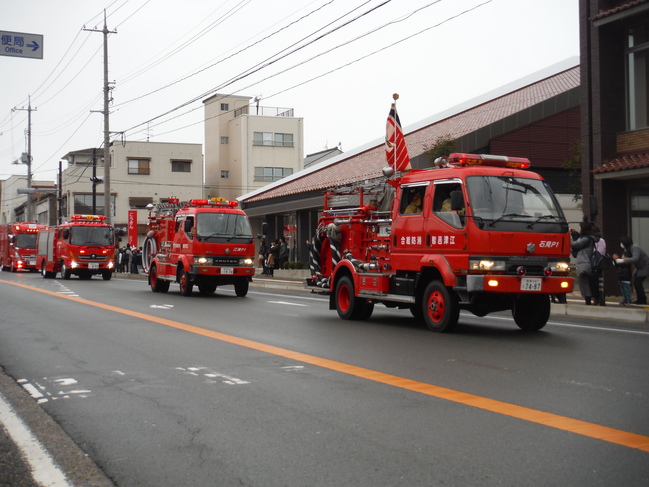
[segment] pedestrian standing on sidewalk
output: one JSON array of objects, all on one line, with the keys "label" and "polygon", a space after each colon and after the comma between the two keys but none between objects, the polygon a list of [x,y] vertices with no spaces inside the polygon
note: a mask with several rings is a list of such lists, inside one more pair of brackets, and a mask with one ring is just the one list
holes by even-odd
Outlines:
[{"label": "pedestrian standing on sidewalk", "polygon": [[594,223],[591,227],[592,237],[600,239],[594,242],[595,250],[597,250],[602,257],[598,266],[594,267],[591,259],[591,273],[590,278],[591,294],[593,298],[593,305],[605,305],[604,301],[600,295],[600,282],[603,277],[604,266],[607,254],[607,248],[605,240],[601,237],[601,233],[598,227]]},{"label": "pedestrian standing on sidewalk", "polygon": [[645,251],[639,246],[633,243],[632,237],[626,236],[621,239],[621,244],[624,248],[626,252],[630,253],[632,257],[619,258],[615,260],[615,264],[633,264],[635,268],[633,275],[633,283],[636,293],[636,300],[633,304],[647,305],[647,300],[643,285],[645,279],[649,273],[649,257]]},{"label": "pedestrian standing on sidewalk", "polygon": [[591,285],[591,277],[592,271],[590,262],[595,246],[594,244],[599,240],[599,236],[593,235],[593,224],[585,220],[580,223],[580,233],[575,230],[571,230],[572,243],[571,241],[572,254],[576,259],[578,282],[580,292],[585,301],[585,305],[591,305],[593,296]]},{"label": "pedestrian standing on sidewalk", "polygon": [[[623,263],[624,262],[624,257],[631,257],[630,253],[626,252],[622,245],[622,255],[613,254],[614,264],[617,271],[619,285],[623,298],[621,305],[624,306],[632,304],[631,285],[632,272],[631,271],[631,265]],[[618,258],[622,263],[618,263],[617,262]]]}]

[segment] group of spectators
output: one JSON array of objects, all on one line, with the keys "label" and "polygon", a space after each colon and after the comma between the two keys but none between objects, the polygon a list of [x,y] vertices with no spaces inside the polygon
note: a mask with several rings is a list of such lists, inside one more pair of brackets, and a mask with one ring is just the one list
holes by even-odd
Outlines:
[{"label": "group of spectators", "polygon": [[262,268],[262,275],[271,277],[274,276],[274,269],[281,269],[284,267],[284,263],[288,261],[289,255],[288,246],[284,237],[280,237],[280,238],[272,242],[269,248],[267,245],[265,239],[261,241],[258,258],[258,266]]},{"label": "group of spectators", "polygon": [[[617,273],[620,290],[623,298],[620,304],[624,306],[631,304],[646,305],[647,300],[643,285],[644,281],[649,273],[649,255],[628,236],[622,237],[619,244],[619,249],[608,254],[605,240],[602,237],[599,228],[592,222],[585,220],[580,223],[580,231],[571,230],[572,242],[572,253],[576,260],[579,290],[587,305],[597,305],[602,304],[599,282],[607,263],[611,263]],[[602,257],[598,265],[593,256],[597,251]],[[632,302],[632,283],[636,293],[636,300]]]},{"label": "group of spectators", "polygon": [[116,268],[115,272],[120,273],[129,273],[138,274],[140,269],[142,268],[142,248],[133,246],[133,247],[129,243],[124,247],[116,248],[115,257]]}]

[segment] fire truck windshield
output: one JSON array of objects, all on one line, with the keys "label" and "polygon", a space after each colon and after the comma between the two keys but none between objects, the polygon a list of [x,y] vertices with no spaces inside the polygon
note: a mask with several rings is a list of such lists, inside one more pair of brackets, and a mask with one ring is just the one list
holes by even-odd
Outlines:
[{"label": "fire truck windshield", "polygon": [[197,235],[199,240],[204,240],[214,242],[220,242],[233,241],[237,243],[249,242],[252,238],[252,233],[249,222],[246,216],[242,214],[226,213],[205,213],[197,213]]},{"label": "fire truck windshield", "polygon": [[72,226],[71,229],[70,243],[73,245],[86,245],[109,246],[113,246],[113,231],[112,227],[84,226]]},{"label": "fire truck windshield", "polygon": [[547,224],[565,226],[565,217],[553,193],[545,181],[535,179],[504,176],[469,176],[467,180],[467,189],[472,210],[472,214],[476,222],[487,222],[486,229],[501,228],[504,224],[508,230],[513,230],[518,226],[523,231],[539,226],[539,230],[531,231],[563,231],[558,229],[548,228]]},{"label": "fire truck windshield", "polygon": [[32,248],[32,249],[36,248],[36,239],[37,233],[21,233],[16,235],[15,236],[15,247],[25,249]]}]

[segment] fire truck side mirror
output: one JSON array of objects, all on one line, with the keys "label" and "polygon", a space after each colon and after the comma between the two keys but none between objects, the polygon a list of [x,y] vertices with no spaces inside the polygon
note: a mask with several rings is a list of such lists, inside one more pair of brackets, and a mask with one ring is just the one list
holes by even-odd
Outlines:
[{"label": "fire truck side mirror", "polygon": [[14,235],[9,235],[8,237],[9,241],[9,245],[13,246],[14,244]]},{"label": "fire truck side mirror", "polygon": [[261,226],[261,235],[258,236],[258,238],[265,238],[268,234],[268,224],[267,222],[263,222]]},{"label": "fire truck side mirror", "polygon": [[66,240],[68,239],[70,234],[70,230],[67,228],[65,228],[62,235],[64,240]]},{"label": "fire truck side mirror", "polygon": [[463,195],[461,191],[452,191],[450,195],[451,199],[451,210],[454,211],[459,211],[463,209],[464,209],[464,204]]}]

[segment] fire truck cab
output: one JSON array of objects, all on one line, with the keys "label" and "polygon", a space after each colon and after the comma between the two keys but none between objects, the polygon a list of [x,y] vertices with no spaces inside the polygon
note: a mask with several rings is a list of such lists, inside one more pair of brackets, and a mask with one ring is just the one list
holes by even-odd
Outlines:
[{"label": "fire truck cab", "polygon": [[70,279],[71,275],[77,275],[82,279],[90,279],[93,275],[100,274],[104,280],[110,280],[114,270],[115,242],[115,235],[114,228],[105,222],[106,217],[98,215],[72,215],[69,221],[51,229],[43,230],[38,234],[36,264],[44,278],[54,278],[59,271],[63,279]]},{"label": "fire truck cab", "polygon": [[[458,321],[460,308],[481,316],[497,311],[511,310],[516,324],[523,330],[538,330],[546,324],[550,313],[550,295],[572,292],[574,280],[569,277],[570,238],[566,219],[548,184],[537,174],[527,170],[531,163],[524,158],[456,153],[437,161],[435,168],[411,171],[400,177],[386,180],[382,187],[388,191],[362,188],[334,190],[325,194],[325,208],[314,239],[310,266],[312,277],[306,283],[312,290],[330,294],[330,306],[344,319],[368,319],[376,302],[389,307],[408,308],[416,318],[422,318],[431,330],[443,332],[452,330]],[[364,203],[371,197],[383,200],[383,211],[370,209]],[[391,176],[387,167],[384,174]]]},{"label": "fire truck cab", "polygon": [[237,296],[246,297],[254,271],[254,242],[248,218],[235,201],[226,201],[220,198],[206,199],[194,199],[183,203],[176,198],[169,198],[167,203],[162,203],[152,208],[149,217],[149,231],[143,246],[143,266],[147,273],[152,292],[167,292],[171,282],[179,282],[181,295],[190,296],[195,284],[203,295],[214,293],[218,286],[233,285]]},{"label": "fire truck cab", "polygon": [[33,271],[37,269],[36,264],[36,238],[39,231],[46,228],[45,225],[34,223],[20,222],[10,224],[0,225],[0,264],[3,271],[8,271],[15,272],[21,269]]}]

